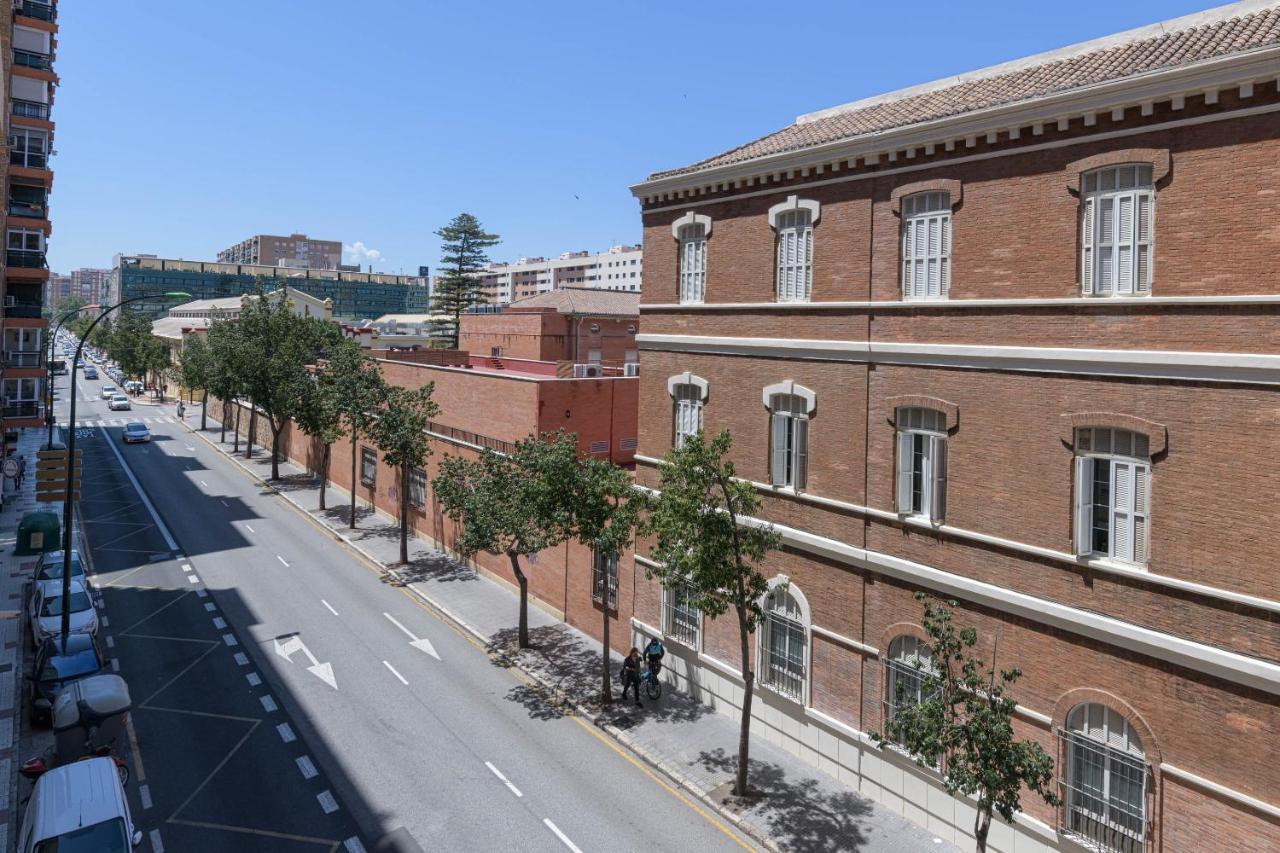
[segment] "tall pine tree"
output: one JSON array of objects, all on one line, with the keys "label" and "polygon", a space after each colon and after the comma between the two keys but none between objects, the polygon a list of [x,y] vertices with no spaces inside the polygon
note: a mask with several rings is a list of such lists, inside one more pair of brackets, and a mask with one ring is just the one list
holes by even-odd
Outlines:
[{"label": "tall pine tree", "polygon": [[441,318],[433,326],[432,335],[452,348],[458,347],[459,316],[468,309],[486,301],[476,274],[489,260],[486,250],[500,243],[499,235],[486,233],[477,218],[465,212],[459,214],[447,225],[434,233],[442,240],[440,274],[433,288],[431,312]]}]

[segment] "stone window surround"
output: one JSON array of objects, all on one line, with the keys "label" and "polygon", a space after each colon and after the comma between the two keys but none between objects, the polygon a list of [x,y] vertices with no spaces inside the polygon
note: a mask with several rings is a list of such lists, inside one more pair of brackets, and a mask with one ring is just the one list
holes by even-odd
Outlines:
[{"label": "stone window surround", "polygon": [[1086,427],[1102,427],[1122,429],[1145,435],[1149,439],[1149,456],[1154,457],[1164,452],[1167,447],[1167,429],[1164,425],[1127,414],[1107,411],[1096,411],[1064,414],[1060,416],[1060,431],[1059,436],[1065,446],[1075,448],[1075,429]]},{"label": "stone window surround", "polygon": [[1111,166],[1130,164],[1150,164],[1152,168],[1152,187],[1158,190],[1158,186],[1171,172],[1171,156],[1168,148],[1129,148],[1104,152],[1070,162],[1066,166],[1064,170],[1068,177],[1066,188],[1071,195],[1079,196],[1082,178],[1086,173]]},{"label": "stone window surround", "polygon": [[667,389],[669,396],[674,397],[678,385],[685,384],[692,385],[698,388],[700,393],[700,398],[703,402],[707,399],[709,387],[708,381],[703,378],[686,371],[686,372],[670,376],[667,380]]},{"label": "stone window surround", "polygon": [[771,396],[779,394],[798,396],[806,401],[807,413],[811,417],[816,407],[816,393],[810,389],[791,380],[784,381],[765,386],[762,390],[762,401],[765,408],[771,411],[772,407]]},{"label": "stone window surround", "polygon": [[673,221],[671,226],[673,239],[679,240],[680,237],[679,232],[682,227],[689,225],[701,225],[704,229],[704,237],[709,238],[712,232],[712,220],[710,216],[689,211],[684,214]]},{"label": "stone window surround", "polygon": [[901,216],[901,202],[906,197],[926,192],[946,192],[949,196],[950,207],[952,211],[961,203],[963,196],[963,185],[960,180],[948,178],[935,178],[904,184],[897,187],[891,192],[890,200],[893,214]]},{"label": "stone window surround", "polygon": [[923,408],[939,411],[944,414],[946,431],[950,434],[955,432],[958,428],[959,413],[957,404],[939,398],[922,395],[896,395],[885,399],[884,404],[888,410],[886,421],[897,428],[896,416],[898,408]]},{"label": "stone window surround", "polygon": [[770,207],[767,214],[769,223],[772,228],[777,228],[777,220],[782,214],[800,209],[807,210],[810,215],[810,226],[816,225],[819,220],[821,209],[821,204],[817,200],[801,199],[795,195],[790,195],[785,200]]}]

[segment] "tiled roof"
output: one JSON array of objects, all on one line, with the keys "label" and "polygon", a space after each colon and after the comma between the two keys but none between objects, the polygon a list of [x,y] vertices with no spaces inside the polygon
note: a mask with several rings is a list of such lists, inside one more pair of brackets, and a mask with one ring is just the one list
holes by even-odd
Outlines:
[{"label": "tiled roof", "polygon": [[616,291],[591,288],[561,288],[511,303],[510,308],[515,310],[553,308],[562,314],[602,316],[639,316],[640,293]]},{"label": "tiled roof", "polygon": [[767,156],[909,126],[984,109],[1027,101],[1160,69],[1172,68],[1280,43],[1280,5],[1248,2],[1221,8],[1225,14],[1237,10],[1241,13],[1204,22],[1204,16],[1193,16],[1184,26],[1153,35],[1150,27],[1136,31],[1134,39],[1102,40],[1105,46],[1081,52],[1055,51],[1036,63],[1036,57],[995,68],[992,74],[979,74],[952,84],[931,85],[854,104],[801,119],[789,126],[754,141],[685,167],[654,173],[650,180],[696,172]]}]

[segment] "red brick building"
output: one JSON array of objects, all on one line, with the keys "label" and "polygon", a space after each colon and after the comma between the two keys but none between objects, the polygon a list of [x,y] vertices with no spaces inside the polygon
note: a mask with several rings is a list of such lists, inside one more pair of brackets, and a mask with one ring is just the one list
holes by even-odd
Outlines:
[{"label": "red brick building", "polygon": [[496,357],[592,364],[619,367],[639,361],[636,337],[638,331],[640,294],[587,288],[561,288],[510,304],[497,313],[487,311],[462,315],[459,328],[459,348]]},{"label": "red brick building", "polygon": [[[1017,730],[1056,756],[1061,809],[1028,798],[1015,828],[992,826],[992,849],[1280,850],[1280,547],[1274,529],[1280,450],[1280,5],[1243,3],[801,117],[786,129],[636,185],[645,229],[639,482],[656,486],[656,463],[683,431],[731,429],[738,472],[756,486],[786,548],[769,560],[768,573],[791,583],[770,596],[758,640],[756,731],[953,841],[969,837],[973,807],[943,795],[936,776],[873,744],[901,680],[911,691],[922,639],[917,589],[958,600],[957,622],[978,628],[985,659],[1023,669]],[[742,701],[735,624],[702,620],[644,577],[644,542],[634,563],[635,635],[666,634],[677,680],[728,714]]]}]

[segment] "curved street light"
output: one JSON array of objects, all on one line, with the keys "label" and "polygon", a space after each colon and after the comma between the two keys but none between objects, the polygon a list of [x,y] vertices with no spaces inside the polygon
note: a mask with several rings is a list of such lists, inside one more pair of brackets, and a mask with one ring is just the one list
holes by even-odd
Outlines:
[{"label": "curved street light", "polygon": [[110,313],[128,304],[146,299],[154,299],[158,297],[191,299],[192,295],[186,292],[174,291],[161,294],[147,294],[124,300],[103,310],[88,327],[78,342],[71,365],[69,398],[70,402],[68,425],[66,484],[63,508],[63,556],[61,631],[61,652],[65,656],[70,630],[70,608],[72,525],[72,507],[75,482],[75,447],[76,379],[83,347],[95,327]]},{"label": "curved street light", "polygon": [[46,358],[46,367],[48,371],[48,381],[46,397],[47,403],[46,419],[48,431],[45,449],[53,449],[53,429],[55,425],[53,392],[54,394],[53,353],[53,348],[57,333],[64,323],[76,315],[86,310],[100,306],[94,305],[84,305],[66,313],[55,322],[47,340],[48,348],[48,354]]}]

